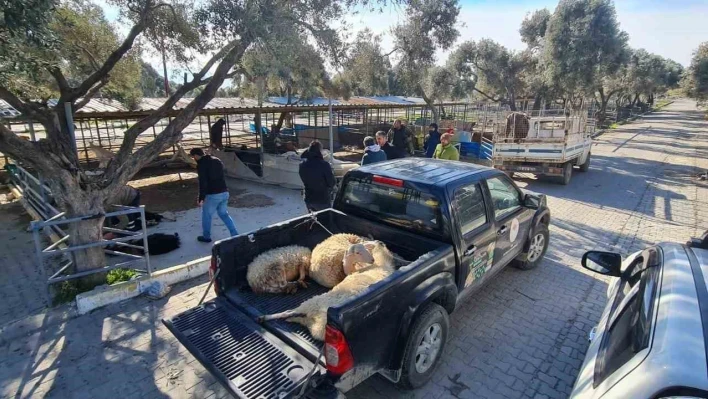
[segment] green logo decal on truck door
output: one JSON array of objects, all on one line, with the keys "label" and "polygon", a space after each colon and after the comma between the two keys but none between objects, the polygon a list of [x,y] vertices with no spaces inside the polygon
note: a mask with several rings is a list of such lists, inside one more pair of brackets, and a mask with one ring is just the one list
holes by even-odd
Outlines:
[{"label": "green logo decal on truck door", "polygon": [[492,267],[495,244],[493,241],[487,246],[486,250],[475,253],[471,262],[468,275],[465,281],[464,288],[468,287],[474,281],[483,276],[485,272]]}]

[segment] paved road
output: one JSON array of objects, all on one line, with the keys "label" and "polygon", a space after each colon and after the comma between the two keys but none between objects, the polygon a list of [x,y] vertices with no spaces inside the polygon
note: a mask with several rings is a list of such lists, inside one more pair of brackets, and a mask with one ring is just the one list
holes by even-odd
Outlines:
[{"label": "paved road", "polygon": [[[708,228],[708,186],[694,178],[700,168],[708,168],[708,122],[703,120],[692,102],[680,101],[638,122],[599,137],[594,145],[591,170],[585,174],[577,173],[569,186],[560,186],[521,175],[516,181],[530,189],[548,194],[553,215],[550,251],[541,267],[528,273],[509,268],[477,295],[462,303],[451,318],[452,332],[443,363],[428,386],[412,393],[400,392],[382,378],[374,377],[347,395],[354,398],[559,398],[568,396],[586,349],[586,333],[597,321],[605,302],[606,281],[579,269],[579,258],[586,249],[616,249],[625,254],[661,240],[684,241]],[[174,287],[171,296],[157,301],[140,299],[102,309],[90,315],[36,330],[0,346],[0,397],[63,397],[76,398],[109,397],[139,398],[224,397],[227,393],[171,336],[158,321],[195,305],[207,284],[204,278]]]}]

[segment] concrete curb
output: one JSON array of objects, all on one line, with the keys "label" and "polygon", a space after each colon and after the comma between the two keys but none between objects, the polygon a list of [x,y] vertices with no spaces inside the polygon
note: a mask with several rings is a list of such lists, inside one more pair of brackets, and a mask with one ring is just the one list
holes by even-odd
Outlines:
[{"label": "concrete curb", "polygon": [[98,308],[138,296],[144,292],[145,288],[152,283],[157,281],[165,284],[169,286],[181,282],[197,277],[207,273],[210,263],[211,257],[205,257],[188,262],[188,263],[175,266],[155,272],[151,276],[112,285],[105,285],[97,287],[90,291],[79,294],[76,298],[77,314],[82,315],[88,313]]}]

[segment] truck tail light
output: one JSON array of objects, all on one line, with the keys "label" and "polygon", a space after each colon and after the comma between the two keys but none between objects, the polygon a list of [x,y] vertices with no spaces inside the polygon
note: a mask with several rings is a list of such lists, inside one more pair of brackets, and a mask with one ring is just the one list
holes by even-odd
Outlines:
[{"label": "truck tail light", "polygon": [[[217,261],[215,256],[211,257],[210,265],[208,271],[208,273],[210,281],[213,279],[217,269]],[[220,290],[217,280],[214,280],[213,285],[215,294],[218,295]]]},{"label": "truck tail light", "polygon": [[343,374],[353,367],[354,361],[351,352],[344,336],[341,331],[327,324],[325,335],[325,358],[328,372],[338,376]]},{"label": "truck tail light", "polygon": [[374,175],[372,179],[373,182],[376,183],[393,186],[398,187],[403,187],[404,183],[404,181],[402,180],[384,177],[382,176]]}]

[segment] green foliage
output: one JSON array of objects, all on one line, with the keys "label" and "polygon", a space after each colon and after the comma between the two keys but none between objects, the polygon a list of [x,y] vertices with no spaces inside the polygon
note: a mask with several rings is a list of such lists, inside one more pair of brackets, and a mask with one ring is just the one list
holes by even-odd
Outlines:
[{"label": "green foliage", "polygon": [[344,71],[341,78],[346,81],[351,85],[354,94],[363,96],[374,95],[382,95],[391,93],[390,80],[393,74],[389,58],[383,54],[380,44],[381,40],[381,35],[376,35],[367,28],[358,33],[354,41],[350,46],[350,50],[347,55],[343,64]]},{"label": "green foliage", "polygon": [[433,88],[431,82],[450,82],[449,76],[455,71],[444,71],[435,65],[435,54],[437,50],[448,50],[460,34],[457,28],[457,19],[460,9],[458,0],[411,0],[407,6],[405,22],[393,27],[394,45],[398,51],[400,59],[395,69],[396,73],[400,80],[402,88],[408,93],[422,96],[433,111],[434,119],[438,120],[437,109],[432,105],[454,92],[454,86],[443,85]]},{"label": "green foliage", "polygon": [[110,285],[131,280],[134,276],[138,275],[136,271],[131,269],[122,269],[114,269],[108,272],[106,279],[107,283]]},{"label": "green foliage", "polygon": [[531,49],[538,49],[542,46],[543,42],[551,16],[551,12],[547,9],[541,9],[527,15],[523,21],[519,31],[522,41]]},{"label": "green foliage", "polygon": [[695,51],[692,58],[691,63],[683,78],[681,85],[688,96],[703,101],[708,100],[708,42],[702,42]]},{"label": "green foliage", "polygon": [[546,77],[550,86],[560,87],[570,97],[593,93],[601,80],[605,77],[614,74],[626,60],[628,55],[627,48],[628,35],[620,30],[612,0],[561,0],[549,21],[544,39],[543,60]]},{"label": "green foliage", "polygon": [[[0,77],[6,79],[10,90],[22,98],[28,100],[55,98],[59,97],[59,87],[49,72],[49,68],[58,68],[64,75],[69,85],[77,85],[99,68],[100,64],[120,43],[120,39],[114,27],[106,20],[101,7],[87,1],[79,0],[70,0],[48,10],[42,15],[42,23],[46,25],[44,35],[55,39],[55,41],[22,39],[12,41],[13,54],[0,53]],[[135,105],[141,97],[140,82],[141,70],[139,49],[133,49],[115,67],[111,73],[110,79],[100,92],[105,96],[116,99],[131,107]]]},{"label": "green foliage", "polygon": [[483,39],[477,42],[471,41],[462,43],[455,52],[451,54],[448,64],[457,71],[462,77],[471,76],[474,84],[464,86],[467,89],[471,88],[481,93],[488,99],[499,101],[513,105],[517,96],[522,93],[525,88],[524,76],[531,69],[534,61],[532,55],[528,52],[514,52],[489,39]]}]

